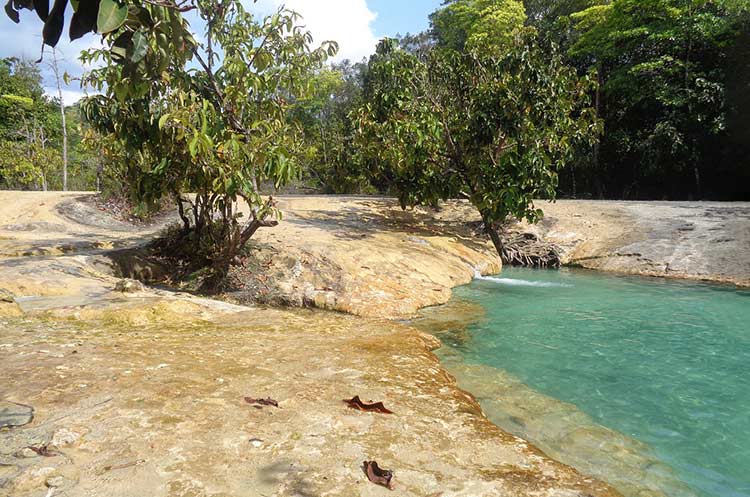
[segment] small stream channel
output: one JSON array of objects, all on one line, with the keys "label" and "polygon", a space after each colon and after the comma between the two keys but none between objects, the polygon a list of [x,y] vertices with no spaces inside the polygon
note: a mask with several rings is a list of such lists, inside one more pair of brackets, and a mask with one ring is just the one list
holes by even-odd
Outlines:
[{"label": "small stream channel", "polygon": [[506,430],[530,440],[551,456],[610,483],[627,496],[644,495],[741,497],[750,495],[750,291],[723,286],[648,278],[608,275],[580,270],[541,271],[509,268],[500,277],[480,278],[467,286],[456,289],[453,301],[444,307],[427,310],[414,324],[436,334],[445,344],[438,354],[462,387],[476,395],[490,419]]}]

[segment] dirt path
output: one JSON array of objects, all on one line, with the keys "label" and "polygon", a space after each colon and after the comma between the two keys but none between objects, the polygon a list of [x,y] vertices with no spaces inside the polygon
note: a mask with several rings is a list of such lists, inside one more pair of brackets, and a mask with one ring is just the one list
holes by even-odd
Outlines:
[{"label": "dirt path", "polygon": [[[125,231],[79,206],[87,216],[71,215],[67,199],[7,193],[4,200],[21,199],[0,218],[0,246],[6,255],[0,262],[0,384],[0,421],[23,418],[25,405],[34,407],[32,423],[0,431],[0,494],[16,497],[87,496],[379,496],[390,492],[369,482],[359,466],[370,458],[395,471],[396,496],[615,496],[612,489],[548,458],[522,440],[504,433],[486,419],[472,397],[459,390],[430,351],[436,341],[412,328],[384,320],[307,310],[279,310],[237,306],[157,289],[120,293],[106,246],[80,245],[61,251],[61,244],[75,243],[80,235],[127,248],[151,236],[154,229]],[[431,226],[427,219],[415,218],[408,232],[397,231],[394,220],[385,236],[379,228],[361,233],[344,218],[326,235],[318,215],[300,209],[288,217],[289,229],[264,232],[262,244],[283,244],[294,238],[306,250],[348,271],[354,264],[371,265],[373,273],[359,272],[336,291],[370,298],[375,287],[356,283],[383,274],[394,290],[375,304],[400,297],[414,281],[423,282],[413,292],[431,291],[430,297],[416,297],[402,309],[447,297],[432,290],[471,278],[469,263],[488,259],[487,251],[459,233],[450,234],[450,218]],[[341,400],[356,395],[383,402],[396,414],[384,415],[349,410]],[[357,236],[394,258],[377,267],[377,256],[357,244]],[[276,399],[280,407],[254,408],[243,397]],[[313,282],[316,273],[300,263],[299,282]],[[335,251],[325,244],[338,241],[347,248]],[[402,271],[414,271],[397,286]],[[383,316],[400,306],[382,306]],[[441,276],[441,267],[456,277]]]}]

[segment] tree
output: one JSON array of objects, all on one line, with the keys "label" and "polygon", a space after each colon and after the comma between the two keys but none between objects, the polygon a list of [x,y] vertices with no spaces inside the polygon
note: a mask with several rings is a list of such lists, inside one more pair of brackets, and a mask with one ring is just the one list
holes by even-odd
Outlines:
[{"label": "tree", "polygon": [[465,197],[476,207],[499,254],[503,247],[496,226],[511,216],[536,222],[543,213],[533,205],[534,198],[554,198],[557,184],[557,170],[566,164],[577,145],[591,142],[599,128],[588,105],[591,80],[577,77],[574,69],[564,65],[558,53],[545,54],[537,48],[533,30],[517,33],[504,54],[473,51],[462,53],[449,49],[433,51],[426,62],[398,48],[395,40],[383,40],[370,60],[364,88],[365,105],[359,111],[358,145],[374,176],[383,178],[393,186],[403,207],[420,204],[435,204],[442,199]]},{"label": "tree", "polygon": [[59,170],[61,159],[59,151],[48,146],[48,139],[44,134],[44,128],[31,125],[23,130],[26,134],[24,141],[8,141],[0,142],[0,170],[5,185],[14,189],[18,189],[32,187],[38,190],[47,191],[50,187],[50,178]]},{"label": "tree", "polygon": [[460,51],[479,49],[486,50],[503,46],[513,39],[513,32],[523,26],[526,18],[523,3],[518,0],[447,0],[444,7],[431,14],[430,18],[433,35],[436,39],[439,46]]},{"label": "tree", "polygon": [[434,34],[430,31],[426,31],[415,34],[408,33],[402,36],[398,35],[396,38],[398,39],[400,48],[422,59],[425,59],[429,53],[435,46],[436,41]]},{"label": "tree", "polygon": [[557,44],[564,53],[575,41],[579,33],[575,28],[575,24],[571,18],[572,15],[592,7],[609,4],[611,0],[524,0],[527,17],[527,24],[536,28],[543,39]]},{"label": "tree", "polygon": [[360,63],[354,64],[346,60],[319,71],[313,75],[310,81],[311,92],[304,98],[296,102],[293,111],[293,117],[301,123],[309,147],[306,161],[306,171],[328,191],[334,193],[353,193],[365,191],[370,189],[369,181],[357,161],[354,146],[354,126],[351,115],[361,102],[362,86],[366,64]]},{"label": "tree", "polygon": [[33,100],[41,100],[43,96],[43,89],[41,85],[41,73],[37,65],[29,61],[12,57],[8,58],[0,59],[0,94],[11,94],[29,98]]},{"label": "tree", "polygon": [[53,72],[58,93],[59,106],[61,118],[62,144],[62,165],[63,169],[62,174],[62,187],[63,191],[68,191],[68,136],[66,120],[65,106],[62,93],[61,75],[60,74],[58,64],[58,59],[56,49],[52,48],[52,53],[53,57],[50,66]]},{"label": "tree", "polygon": [[[184,238],[190,242],[197,264],[210,266],[217,276],[224,273],[258,228],[277,225],[279,214],[272,198],[262,199],[260,185],[267,180],[280,187],[300,174],[299,158],[304,151],[299,125],[290,118],[293,101],[306,93],[309,77],[337,48],[332,42],[312,50],[312,36],[297,26],[298,14],[283,9],[259,22],[236,0],[200,0],[194,5],[207,27],[199,43],[178,11],[151,4],[131,8],[122,26],[104,37],[108,46],[82,56],[85,61],[100,60],[106,64],[85,76],[84,81],[105,94],[87,99],[81,104],[85,117],[121,151],[134,200],[152,204],[168,194],[175,198],[182,221]],[[238,201],[248,204],[250,219],[243,224]],[[194,63],[198,71],[188,65]]]},{"label": "tree", "polygon": [[0,138],[6,139],[15,137],[23,119],[32,119],[33,115],[39,111],[43,103],[43,90],[41,84],[41,74],[38,67],[32,63],[14,58],[8,58],[0,60],[0,116]]}]

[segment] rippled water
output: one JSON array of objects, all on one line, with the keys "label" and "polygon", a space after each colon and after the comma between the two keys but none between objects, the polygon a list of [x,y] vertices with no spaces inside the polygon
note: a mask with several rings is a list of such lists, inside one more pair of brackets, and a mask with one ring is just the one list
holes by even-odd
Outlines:
[{"label": "rippled water", "polygon": [[[528,437],[553,455],[607,480],[609,472],[615,485],[627,492],[645,480],[655,494],[750,497],[750,292],[727,287],[645,278],[613,276],[576,270],[546,271],[506,269],[500,278],[484,278],[456,291],[456,300],[481,305],[471,313],[474,321],[461,331],[454,325],[440,333],[446,347],[441,351],[448,364],[479,398],[491,418],[504,427]],[[587,447],[588,453],[568,453],[575,444]],[[575,405],[568,408],[553,407],[558,400]]]}]

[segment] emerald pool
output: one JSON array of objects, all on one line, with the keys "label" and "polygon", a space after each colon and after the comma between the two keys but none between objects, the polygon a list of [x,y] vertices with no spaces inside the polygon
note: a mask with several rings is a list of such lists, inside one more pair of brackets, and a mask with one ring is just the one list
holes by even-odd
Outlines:
[{"label": "emerald pool", "polygon": [[724,286],[651,278],[616,276],[580,270],[540,271],[508,268],[498,277],[477,279],[470,285],[456,289],[453,301],[442,311],[427,311],[422,319],[443,341],[440,357],[459,380],[459,384],[476,395],[489,417],[503,428],[533,442],[550,455],[613,484],[626,495],[712,496],[729,497],[750,496],[750,291]]}]

